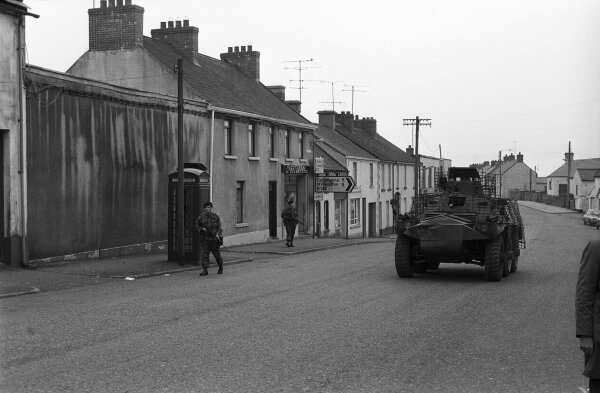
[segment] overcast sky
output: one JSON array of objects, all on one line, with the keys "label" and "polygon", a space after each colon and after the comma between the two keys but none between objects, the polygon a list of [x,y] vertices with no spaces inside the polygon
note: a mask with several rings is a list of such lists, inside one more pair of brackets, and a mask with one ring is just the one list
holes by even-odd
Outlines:
[{"label": "overcast sky", "polygon": [[[298,60],[314,59],[303,63],[302,115],[316,123],[318,110],[351,111],[352,105],[351,86],[355,86],[354,113],[360,117],[375,117],[380,134],[404,150],[414,142],[413,127],[402,125],[402,118],[430,118],[433,126],[420,128],[419,153],[438,157],[440,152],[457,166],[496,159],[499,155],[522,152],[526,164],[545,177],[561,165],[570,140],[575,159],[600,158],[600,0],[427,1],[365,0],[226,0],[212,1],[190,0],[133,0],[133,4],[144,7],[144,35],[150,36],[150,29],[159,28],[161,21],[190,19],[190,25],[199,27],[199,52],[217,59],[230,46],[252,45],[261,55],[261,82],[267,85],[286,85],[286,99],[300,99]],[[39,19],[27,18],[27,50],[29,64],[65,72],[88,48],[88,9],[100,5],[100,0],[24,0]]]}]

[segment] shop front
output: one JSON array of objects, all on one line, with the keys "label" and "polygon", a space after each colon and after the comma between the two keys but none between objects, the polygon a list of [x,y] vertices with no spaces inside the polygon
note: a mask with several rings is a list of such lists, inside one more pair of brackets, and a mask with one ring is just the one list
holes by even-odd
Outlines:
[{"label": "shop front", "polygon": [[309,206],[312,201],[309,200],[309,190],[308,188],[310,184],[309,173],[310,166],[303,164],[282,164],[282,172],[284,189],[283,196],[284,200],[282,206],[286,206],[291,199],[294,202],[298,211],[298,218],[300,222],[298,224],[298,233],[307,233],[311,224],[310,215],[311,217]]}]

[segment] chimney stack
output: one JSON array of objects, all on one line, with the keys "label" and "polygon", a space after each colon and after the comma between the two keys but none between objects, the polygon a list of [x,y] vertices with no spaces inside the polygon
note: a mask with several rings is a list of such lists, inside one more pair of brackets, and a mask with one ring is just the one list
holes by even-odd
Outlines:
[{"label": "chimney stack", "polygon": [[411,156],[414,156],[414,150],[412,146],[410,145],[409,145],[406,150],[406,153]]},{"label": "chimney stack", "polygon": [[101,51],[131,49],[143,46],[143,20],[144,8],[136,5],[132,5],[130,0],[126,0],[123,6],[123,0],[118,0],[115,6],[115,0],[109,0],[107,5],[107,0],[100,0],[100,8],[93,8],[88,10],[89,20],[89,51]]},{"label": "chimney stack", "polygon": [[319,122],[318,122],[320,126],[324,126],[330,128],[331,130],[335,130],[336,118],[336,112],[334,111],[327,110],[323,111],[319,111],[318,113],[319,117]]},{"label": "chimney stack", "polygon": [[353,129],[353,124],[354,118],[353,114],[349,111],[343,111],[338,115],[337,119],[339,123],[343,125],[347,128],[349,129]]},{"label": "chimney stack", "polygon": [[372,136],[375,136],[377,130],[376,121],[373,117],[369,117],[367,118],[363,118],[357,121],[356,128],[358,128],[364,131],[368,134]]},{"label": "chimney stack", "polygon": [[199,30],[197,27],[189,26],[189,20],[184,20],[182,21],[176,21],[174,25],[173,20],[167,23],[161,22],[159,29],[152,29],[151,34],[152,38],[162,41],[171,45],[184,53],[186,57],[194,61],[195,61],[198,55],[198,36]]},{"label": "chimney stack", "polygon": [[285,101],[287,105],[291,107],[294,111],[300,114],[301,112],[301,101],[297,100],[288,100],[286,101]]},{"label": "chimney stack", "polygon": [[281,85],[275,85],[271,86],[267,86],[268,89],[280,99],[283,101],[285,101],[285,86]]},{"label": "chimney stack", "polygon": [[260,81],[260,52],[252,50],[252,45],[249,44],[246,51],[246,46],[242,46],[241,52],[239,46],[235,46],[233,51],[231,46],[226,53],[221,53],[220,56],[221,60],[227,63],[237,66],[240,70],[253,79],[258,82]]},{"label": "chimney stack", "polygon": [[522,163],[523,161],[523,154],[522,156],[521,152],[519,152],[516,157],[517,158],[517,162],[518,162]]}]

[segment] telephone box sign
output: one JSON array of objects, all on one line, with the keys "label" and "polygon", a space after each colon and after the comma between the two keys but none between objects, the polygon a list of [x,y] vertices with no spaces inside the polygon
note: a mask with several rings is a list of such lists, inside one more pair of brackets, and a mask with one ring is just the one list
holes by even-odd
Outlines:
[{"label": "telephone box sign", "polygon": [[283,173],[286,174],[307,174],[308,172],[309,167],[308,165],[298,164],[291,164],[289,165],[282,165]]},{"label": "telephone box sign", "polygon": [[322,158],[314,158],[314,173],[319,174],[323,174],[324,172],[324,159]]}]

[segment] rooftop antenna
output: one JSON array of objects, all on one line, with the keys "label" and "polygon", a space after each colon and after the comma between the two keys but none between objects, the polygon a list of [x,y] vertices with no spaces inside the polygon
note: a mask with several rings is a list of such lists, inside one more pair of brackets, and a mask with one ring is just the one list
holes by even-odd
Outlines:
[{"label": "rooftop antenna", "polygon": [[[299,101],[302,102],[302,90],[304,89],[302,85],[303,83],[302,74],[302,70],[310,68],[320,68],[315,66],[316,67],[305,66],[304,63],[309,63],[315,60],[311,57],[310,59],[305,59],[286,61],[281,62],[284,63],[297,63],[297,67],[285,66],[284,69],[286,70],[291,69],[299,71],[299,76],[298,80],[290,80],[290,82],[295,81],[299,83],[299,87],[296,88],[299,89]],[[295,88],[294,86],[290,88]]]},{"label": "rooftop antenna", "polygon": [[337,83],[342,83],[343,81],[320,80],[308,80],[306,81],[315,82],[319,82],[322,84],[326,83],[331,85],[331,101],[323,102],[319,102],[322,103],[331,103],[332,105],[332,110],[335,111],[335,104],[338,103],[344,103],[341,101],[335,101],[334,89],[334,85]]},{"label": "rooftop antenna", "polygon": [[367,92],[363,90],[356,90],[357,87],[366,87],[368,86],[350,85],[344,85],[344,87],[350,87],[350,89],[341,90],[344,91],[351,91],[352,95],[351,108],[351,112],[354,116],[354,93],[357,92]]}]

